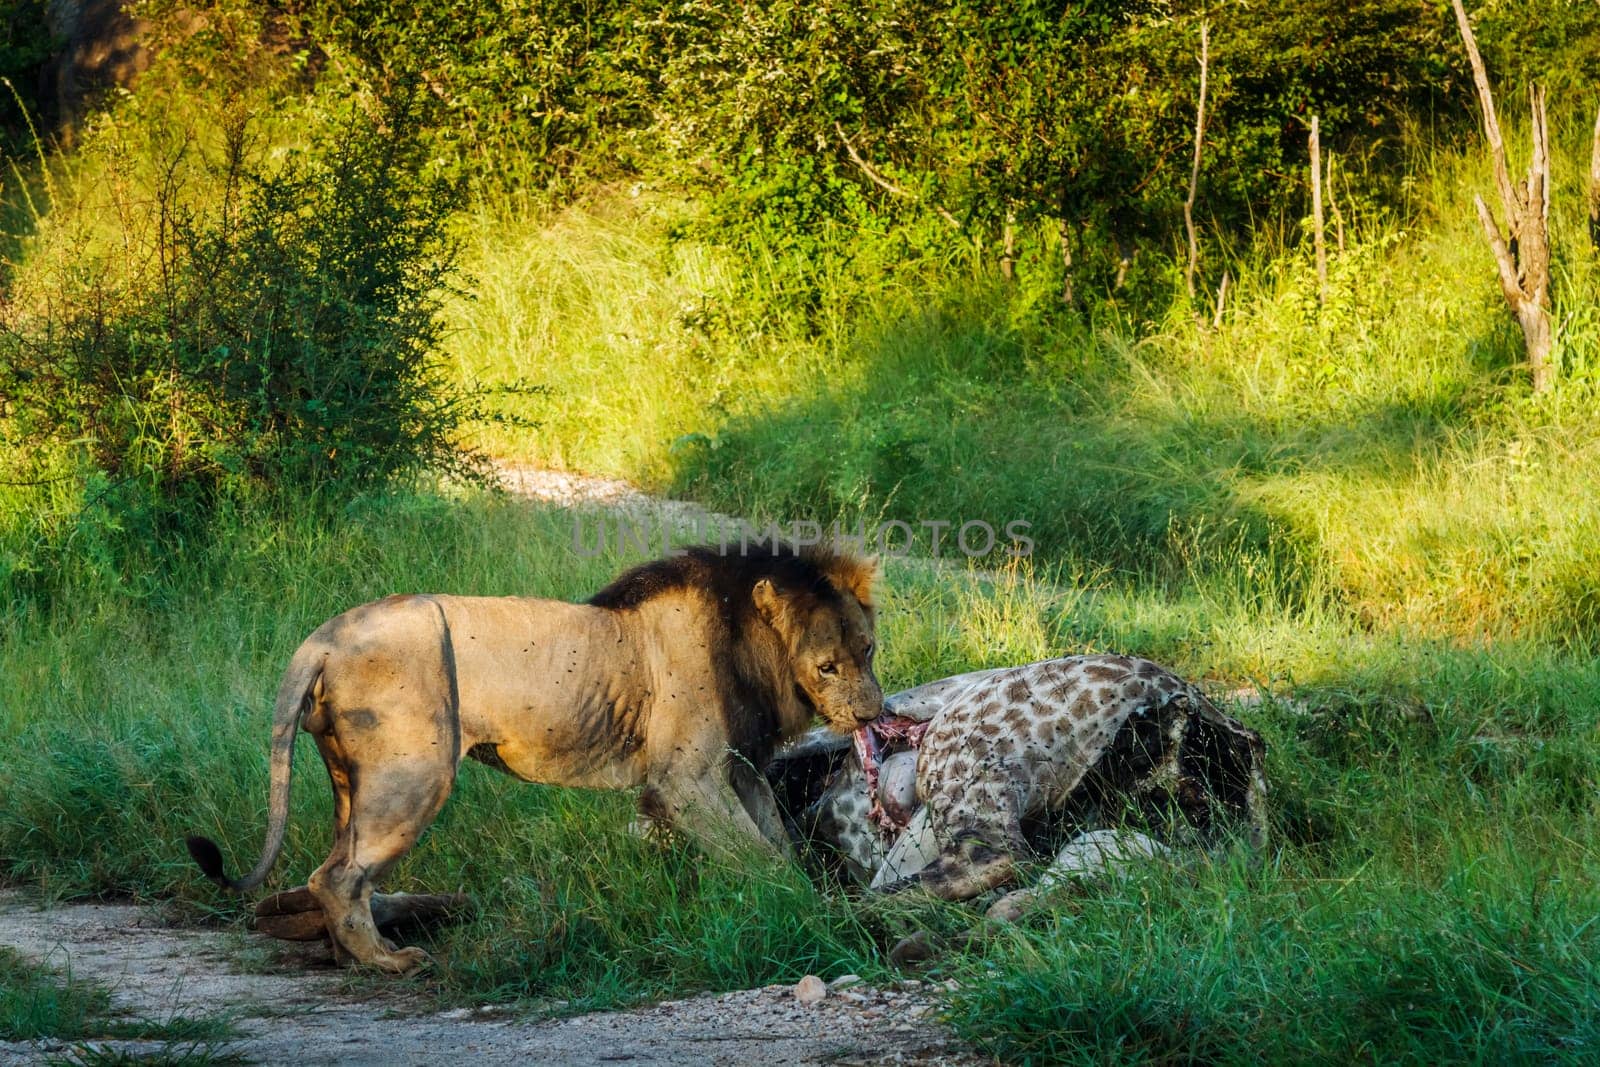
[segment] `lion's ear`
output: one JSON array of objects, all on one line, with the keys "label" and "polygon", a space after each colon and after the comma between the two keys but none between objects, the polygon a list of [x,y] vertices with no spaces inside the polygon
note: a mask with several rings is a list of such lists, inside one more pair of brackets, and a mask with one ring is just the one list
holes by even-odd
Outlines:
[{"label": "lion's ear", "polygon": [[875,557],[858,558],[848,557],[842,559],[833,577],[842,588],[851,593],[870,615],[875,607],[875,587],[881,575],[879,560]]},{"label": "lion's ear", "polygon": [[788,606],[769,578],[763,578],[756,582],[752,590],[752,597],[758,611],[764,620],[781,634],[787,637],[788,631]]}]

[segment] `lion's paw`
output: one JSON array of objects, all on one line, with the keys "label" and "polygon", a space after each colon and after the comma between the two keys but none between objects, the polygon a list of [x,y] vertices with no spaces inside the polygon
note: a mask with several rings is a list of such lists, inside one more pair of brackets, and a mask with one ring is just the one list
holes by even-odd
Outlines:
[{"label": "lion's paw", "polygon": [[369,961],[370,965],[382,971],[403,977],[414,975],[434,962],[429,953],[419,947],[405,947],[376,957]]}]

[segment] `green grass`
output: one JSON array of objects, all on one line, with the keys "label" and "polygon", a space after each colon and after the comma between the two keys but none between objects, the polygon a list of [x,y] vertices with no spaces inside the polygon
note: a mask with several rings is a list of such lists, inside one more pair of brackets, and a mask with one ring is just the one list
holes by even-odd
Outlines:
[{"label": "green grass", "polygon": [[[232,1026],[217,1018],[174,1017],[163,1022],[130,1018],[113,1008],[109,991],[94,983],[29,962],[10,949],[0,945],[0,1041],[57,1040],[131,1040],[170,1042],[166,1055],[173,1062],[216,1062],[220,1054],[215,1046],[235,1035]],[[76,1062],[101,1062],[103,1054],[84,1047],[71,1057]]]},{"label": "green grass", "polygon": [[[852,235],[832,261],[793,262],[745,234],[734,247],[708,237],[694,205],[661,193],[607,190],[552,216],[512,216],[488,206],[465,222],[474,299],[455,306],[453,354],[472,379],[533,378],[553,390],[530,410],[544,425],[529,435],[487,434],[490,450],[536,462],[628,477],[744,515],[790,519],[1027,520],[1042,554],[1184,585],[1193,571],[1270,573],[1280,595],[1336,602],[1355,626],[1452,639],[1515,637],[1591,649],[1600,633],[1600,430],[1591,416],[1600,382],[1597,257],[1586,248],[1576,189],[1557,201],[1555,223],[1563,267],[1557,294],[1564,378],[1549,396],[1528,398],[1518,334],[1500,296],[1470,201],[1484,174],[1479,160],[1419,149],[1408,214],[1353,213],[1346,252],[1333,258],[1329,304],[1319,312],[1308,255],[1234,265],[1235,287],[1221,328],[1198,327],[1180,307],[1163,318],[1111,306],[1083,319],[1054,306],[1046,245],[1024,243],[1019,282],[1006,285],[957,248],[946,259],[908,249],[897,235]],[[1580,162],[1574,137],[1562,167]]]},{"label": "green grass", "polygon": [[1585,1063],[1600,1051],[1600,1026],[1593,1012],[1597,978],[1591,866],[1538,860],[1531,868],[1518,840],[1489,841],[1466,867],[1448,861],[1396,864],[1379,858],[1334,877],[1289,855],[1267,869],[1180,879],[1135,878],[1121,894],[1102,894],[997,939],[985,955],[963,960],[952,969],[962,985],[952,998],[951,1020],[1008,1063]]},{"label": "green grass", "polygon": [[[244,906],[204,885],[184,853],[183,837],[194,831],[219,837],[238,866],[260,848],[264,703],[289,652],[322,620],[345,607],[398,589],[581,596],[599,587],[619,567],[615,560],[585,561],[573,554],[567,517],[485,500],[458,502],[423,496],[358,501],[333,527],[290,515],[272,523],[242,523],[149,601],[130,600],[117,589],[69,590],[58,613],[12,618],[3,656],[14,686],[0,704],[0,729],[41,756],[0,770],[1,876],[65,895],[100,890],[174,897],[239,916]],[[466,889],[478,896],[485,917],[446,934],[435,948],[448,960],[444,986],[491,996],[550,995],[600,1004],[693,988],[732,987],[871,967],[869,944],[843,901],[828,901],[795,870],[727,870],[690,852],[660,852],[627,833],[631,796],[525,787],[472,763],[427,842],[389,880],[398,888]],[[314,750],[302,741],[292,830],[276,884],[300,884],[328,849],[328,800]]]},{"label": "green grass", "polygon": [[[1274,844],[1258,866],[1226,861],[1079,891],[1043,916],[940,964],[961,983],[948,1008],[961,1033],[1005,1059],[1038,1062],[1589,1062],[1598,1054],[1600,914],[1600,426],[1592,417],[1600,374],[1595,258],[1584,250],[1572,197],[1557,190],[1563,378],[1551,395],[1531,399],[1469,202],[1485,171],[1446,147],[1416,153],[1401,215],[1354,212],[1325,310],[1305,255],[1236,263],[1232,307],[1217,330],[1171,313],[1106,305],[1085,318],[1055,308],[1045,247],[1025,239],[1015,285],[959,247],[937,255],[897,234],[839,234],[832,257],[798,263],[745,234],[709,232],[704,205],[669,190],[603,188],[559,212],[480,202],[459,220],[473,281],[450,309],[451,357],[465,378],[549,385],[527,411],[539,429],[488,428],[477,443],[511,459],[629,477],[751,517],[1030,521],[1040,552],[1027,563],[968,572],[890,561],[879,673],[889,690],[970,669],[1106,648],[1149,655],[1219,691],[1257,687],[1275,698],[1239,714],[1266,735]],[[0,614],[0,731],[0,877],[63,897],[110,892],[175,900],[194,913],[240,922],[246,906],[202,882],[180,844],[193,831],[219,838],[237,870],[260,848],[269,700],[288,654],[317,623],[352,604],[405,589],[583,597],[631,559],[575,555],[569,516],[475,493],[403,492],[245,509],[131,554],[145,529],[71,479],[42,487],[4,487],[5,538],[48,537],[55,578],[15,582]],[[884,948],[918,924],[953,929],[970,913],[852,896],[786,869],[721,865],[628,836],[630,796],[522,786],[469,763],[439,822],[389,880],[389,888],[472,892],[483,913],[424,942],[441,962],[427,986],[445,999],[594,1005],[850,972],[882,977]],[[290,837],[272,886],[297,885],[326,852],[330,812],[312,747],[302,741]],[[45,220],[23,249],[39,270],[68,269],[73,235]],[[1568,130],[1557,173],[1579,174]]]},{"label": "green grass", "polygon": [[[1185,596],[1068,566],[943,573],[915,562],[890,565],[880,671],[888,689],[960,670],[1098,648],[1135,648],[1219,687],[1254,682],[1297,695],[1242,714],[1267,735],[1275,843],[1262,867],[1227,863],[1082,893],[1047,919],[942,965],[964,983],[951,1008],[963,1033],[1006,1057],[1276,1062],[1283,1057],[1404,1059],[1434,1048],[1447,1060],[1580,1059],[1593,1054],[1592,1009],[1600,993],[1590,918],[1600,906],[1596,797],[1600,797],[1600,666],[1513,642],[1473,646],[1350,632],[1339,612],[1264,607],[1245,583],[1199,582]],[[110,891],[178,899],[199,912],[240,918],[245,906],[205,884],[183,853],[185,833],[217,835],[238,868],[257,852],[264,825],[266,718],[278,671],[305,632],[342,607],[392,591],[423,589],[581,597],[627,561],[574,556],[568,515],[486,497],[396,494],[356,500],[334,525],[268,511],[224,526],[215,544],[144,600],[105,586],[74,590],[60,608],[11,617],[0,656],[9,684],[0,721],[20,757],[0,766],[2,877],[63,896]],[[424,942],[441,960],[430,987],[449,1000],[562,999],[583,1007],[797,979],[802,973],[883,975],[883,950],[919,923],[949,929],[961,913],[859,898],[810,884],[798,870],[719,866],[690,851],[661,851],[626,834],[631,797],[521,785],[470,763],[438,823],[388,881],[391,888],[470,891],[483,915]],[[272,885],[299,884],[328,847],[328,799],[313,749],[302,741],[290,837]]]}]

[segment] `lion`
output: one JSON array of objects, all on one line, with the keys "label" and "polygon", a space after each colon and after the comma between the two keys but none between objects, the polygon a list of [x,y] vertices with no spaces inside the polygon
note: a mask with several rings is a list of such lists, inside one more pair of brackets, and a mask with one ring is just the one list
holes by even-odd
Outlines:
[{"label": "lion", "polygon": [[259,862],[243,879],[226,877],[219,847],[207,838],[190,837],[188,849],[209,879],[238,892],[263,882],[281,850],[287,824],[294,740],[299,728],[311,733],[332,781],[335,841],[327,860],[309,877],[308,888],[322,908],[336,954],[389,973],[409,974],[430,961],[420,947],[399,948],[378,934],[369,904],[375,882],[415,844],[443,806],[467,755],[528,782],[609,789],[643,788],[639,809],[650,821],[682,829],[706,849],[722,855],[749,839],[775,856],[788,855],[789,842],[772,790],[760,772],[778,745],[801,734],[815,716],[844,734],[879,716],[884,699],[874,672],[876,563],[832,547],[761,542],[733,556],[705,546],[636,567],[580,605],[540,598],[395,595],[347,611],[320,626],[292,656],[277,695],[271,739],[268,830]]}]

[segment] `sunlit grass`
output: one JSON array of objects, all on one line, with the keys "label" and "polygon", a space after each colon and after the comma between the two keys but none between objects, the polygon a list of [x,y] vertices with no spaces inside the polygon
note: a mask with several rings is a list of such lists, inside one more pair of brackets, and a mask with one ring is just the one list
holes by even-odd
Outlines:
[{"label": "sunlit grass", "polygon": [[[1524,637],[1586,647],[1595,640],[1600,431],[1592,417],[1594,328],[1583,312],[1595,276],[1575,238],[1567,243],[1567,374],[1553,394],[1530,400],[1519,364],[1519,338],[1500,299],[1470,206],[1475,161],[1432,155],[1409,219],[1352,213],[1345,254],[1335,257],[1329,303],[1318,310],[1314,272],[1304,256],[1239,266],[1230,310],[1217,330],[1177,313],[1156,324],[1101,313],[1092,324],[1055,310],[1033,293],[922,253],[895,261],[892,240],[861,237],[848,260],[806,267],[710,241],[693,204],[647,189],[597,191],[594,200],[542,217],[507,219],[486,208],[465,223],[476,298],[456,306],[453,350],[464,375],[489,379],[529,378],[553,390],[527,409],[544,424],[531,432],[492,431],[483,441],[501,455],[624,477],[760,518],[1029,521],[1042,554],[1182,583],[1248,558],[1288,596],[1332,601],[1356,624],[1466,640]],[[1571,230],[1579,221],[1570,209],[1556,221]]]},{"label": "sunlit grass", "polygon": [[[1349,633],[1340,614],[1265,608],[1239,583],[1203,582],[1182,597],[1079,567],[1039,566],[970,573],[909,561],[889,564],[880,673],[891,690],[957,671],[1091,649],[1130,649],[1161,659],[1220,693],[1238,687],[1283,695],[1243,715],[1267,735],[1275,843],[1262,863],[1205,865],[1131,897],[1119,886],[1089,891],[1055,919],[946,964],[969,982],[958,1007],[973,1035],[1005,1051],[1076,1047],[1056,1011],[990,1011],[970,976],[996,964],[988,989],[1051,989],[1113,949],[1152,984],[1172,959],[1193,955],[1224,981],[1204,987],[1207,1009],[1245,1039],[1291,1044],[1303,1023],[1297,1005],[1319,988],[1358,1024],[1388,1001],[1361,961],[1397,966],[1467,935],[1515,939],[1515,957],[1541,977],[1527,1023],[1539,1048],[1585,1034],[1573,1000],[1597,994],[1590,969],[1573,965],[1593,901],[1599,761],[1590,738],[1600,719],[1600,673],[1591,661],[1562,659],[1531,645],[1468,646]],[[0,767],[0,876],[67,896],[108,891],[174,898],[239,917],[243,908],[200,879],[181,846],[188,832],[217,835],[237,868],[256,853],[263,833],[267,715],[278,672],[300,638],[324,618],[354,603],[406,589],[583,597],[628,560],[574,555],[568,515],[475,496],[388,495],[356,501],[336,524],[270,511],[231,524],[152,600],[134,600],[110,586],[75,588],[56,608],[10,619],[0,658],[8,683],[0,719],[17,756]],[[593,1005],[839,973],[883,974],[883,950],[919,922],[950,929],[959,919],[814,885],[797,869],[718,865],[689,850],[661,850],[628,834],[630,796],[519,785],[469,761],[439,822],[387,881],[390,888],[469,891],[482,914],[427,941],[441,962],[435,987],[453,999],[555,998]],[[290,837],[272,885],[299,884],[328,847],[329,802],[313,749],[301,742]],[[1478,978],[1435,994],[1443,1018],[1480,1010],[1485,995]],[[1114,971],[1101,968],[1071,1003],[1115,1003]],[[1152,1002],[1187,1005],[1187,985]],[[1151,1048],[1169,1048],[1180,1032],[1159,1031]],[[1458,919],[1445,912],[1470,897],[1476,904]],[[1534,874],[1548,902],[1529,903]],[[1140,926],[1118,912],[1137,906]]]},{"label": "sunlit grass", "polygon": [[[1265,692],[1265,703],[1233,709],[1267,736],[1274,844],[1256,865],[1235,858],[1084,890],[1019,929],[945,961],[956,1025],[986,1048],[1012,1059],[1258,1062],[1593,1060],[1600,699],[1600,477],[1594,265],[1569,198],[1558,203],[1564,377],[1551,395],[1531,399],[1469,203],[1484,174],[1476,161],[1441,149],[1418,152],[1404,216],[1355,210],[1324,309],[1306,256],[1236,264],[1230,308],[1216,329],[1175,308],[1064,313],[1036,275],[1046,251],[1023,248],[1020,284],[1007,286],[966,249],[882,234],[838,234],[836,254],[801,263],[713,225],[705,203],[649,184],[601,189],[558,211],[502,200],[474,205],[459,218],[467,292],[449,305],[451,365],[473,381],[541,383],[549,393],[516,401],[539,428],[487,427],[475,443],[510,459],[628,477],[750,517],[1028,521],[1039,552],[1021,565],[888,561],[879,671],[888,691],[961,671],[1099,649],[1146,654],[1222,693]],[[256,853],[264,827],[266,718],[279,671],[304,634],[342,608],[400,590],[584,597],[632,559],[575,555],[569,516],[478,493],[402,491],[304,506],[264,503],[139,549],[141,527],[63,456],[59,482],[3,488],[4,549],[43,536],[51,550],[1,556],[59,567],[48,582],[10,573],[0,621],[0,878],[62,896],[130,892],[241,921],[246,906],[203,883],[180,843],[197,830],[220,839],[235,870]],[[632,797],[522,786],[469,762],[439,822],[389,880],[389,888],[473,893],[481,916],[426,941],[441,963],[431,987],[449,998],[603,1004],[852,971],[882,978],[884,949],[916,924],[955,928],[971,913],[870,899],[812,883],[798,870],[721,864],[631,837]],[[73,271],[105,261],[117,176],[147,181],[162,146],[126,109],[55,182],[79,209],[33,217],[13,268]],[[313,749],[302,740],[290,838],[272,885],[297,885],[326,852],[330,811]]]}]

